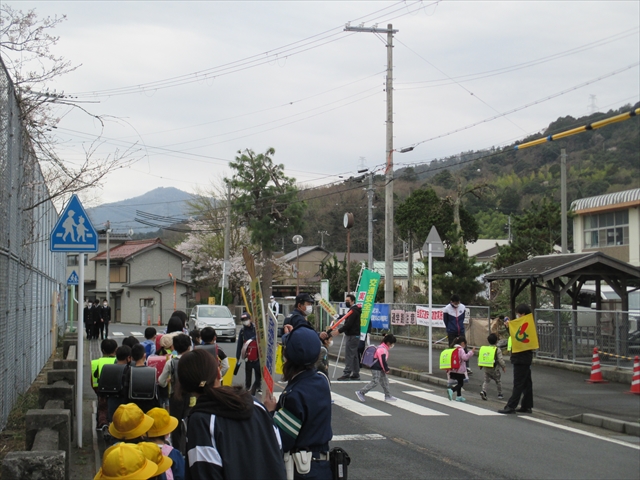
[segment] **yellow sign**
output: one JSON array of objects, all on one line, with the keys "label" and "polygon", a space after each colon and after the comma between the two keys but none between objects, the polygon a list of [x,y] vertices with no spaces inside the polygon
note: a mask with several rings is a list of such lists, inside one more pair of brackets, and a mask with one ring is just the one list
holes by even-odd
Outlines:
[{"label": "yellow sign", "polygon": [[275,372],[277,374],[283,374],[283,367],[284,361],[282,353],[283,352],[283,348],[281,344],[279,344],[276,351],[276,355]]},{"label": "yellow sign", "polygon": [[226,358],[228,359],[229,367],[228,371],[227,371],[221,381],[223,386],[231,386],[233,382],[233,375],[237,361],[237,359],[233,357],[229,356]]},{"label": "yellow sign", "polygon": [[215,305],[215,297],[208,297],[208,305]]},{"label": "yellow sign", "polygon": [[517,353],[525,351],[538,349],[539,345],[537,333],[535,324],[533,314],[529,314],[516,319],[514,319],[509,321],[509,331],[512,344],[512,353]]}]

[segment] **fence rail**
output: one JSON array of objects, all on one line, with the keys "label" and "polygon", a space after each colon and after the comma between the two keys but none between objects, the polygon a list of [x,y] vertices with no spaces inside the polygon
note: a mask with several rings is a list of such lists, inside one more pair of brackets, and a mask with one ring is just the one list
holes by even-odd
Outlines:
[{"label": "fence rail", "polygon": [[64,328],[65,272],[65,254],[52,254],[49,250],[49,234],[57,222],[58,214],[53,204],[49,201],[31,209],[48,195],[47,187],[27,134],[21,122],[20,111],[13,84],[4,66],[0,60],[0,350],[0,430],[4,429],[9,414],[20,395],[28,389],[52,353],[57,327]]}]

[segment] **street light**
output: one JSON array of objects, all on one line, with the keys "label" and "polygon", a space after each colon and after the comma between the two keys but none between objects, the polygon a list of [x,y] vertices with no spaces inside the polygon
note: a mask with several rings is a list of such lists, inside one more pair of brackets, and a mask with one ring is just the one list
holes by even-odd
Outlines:
[{"label": "street light", "polygon": [[351,213],[345,213],[343,220],[343,224],[347,231],[347,293],[351,293],[350,284],[350,231],[353,226],[354,222],[354,215]]},{"label": "street light", "polygon": [[303,237],[300,235],[295,235],[292,240],[296,247],[296,296],[299,295],[299,246],[303,241]]}]

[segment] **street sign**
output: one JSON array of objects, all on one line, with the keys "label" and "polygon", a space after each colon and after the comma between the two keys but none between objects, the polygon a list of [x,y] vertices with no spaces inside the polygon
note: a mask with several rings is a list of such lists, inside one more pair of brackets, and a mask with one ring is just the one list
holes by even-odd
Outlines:
[{"label": "street sign", "polygon": [[56,225],[50,235],[50,250],[53,252],[96,252],[98,249],[98,235],[77,196],[73,195],[60,217]]},{"label": "street sign", "polygon": [[423,254],[428,255],[429,251],[429,244],[431,244],[431,257],[445,257],[445,252],[444,245],[437,231],[435,226],[432,226],[431,229],[423,246],[422,249]]},{"label": "street sign", "polygon": [[74,269],[67,280],[67,285],[72,285],[77,286],[79,283],[79,278],[75,270]]}]

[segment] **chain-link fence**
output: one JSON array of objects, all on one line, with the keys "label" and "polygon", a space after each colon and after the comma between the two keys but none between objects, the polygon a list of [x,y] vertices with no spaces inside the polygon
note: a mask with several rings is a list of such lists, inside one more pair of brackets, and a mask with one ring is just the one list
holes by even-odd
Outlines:
[{"label": "chain-link fence", "polygon": [[3,64],[0,62],[0,349],[0,431],[5,427],[8,415],[19,396],[27,390],[51,355],[58,328],[64,328],[65,274],[65,254],[52,254],[49,250],[49,234],[58,220],[58,213],[50,200],[39,204],[49,193],[28,136],[22,126],[20,112],[13,85]]},{"label": "chain-link fence", "polygon": [[600,353],[600,360],[602,364],[614,365],[621,368],[633,368],[633,357],[640,354],[640,333],[639,329],[640,312],[607,311],[587,309],[571,310],[537,309],[535,315],[540,347],[536,357],[591,365],[593,349],[597,348]]}]

